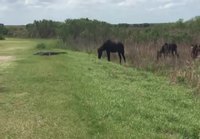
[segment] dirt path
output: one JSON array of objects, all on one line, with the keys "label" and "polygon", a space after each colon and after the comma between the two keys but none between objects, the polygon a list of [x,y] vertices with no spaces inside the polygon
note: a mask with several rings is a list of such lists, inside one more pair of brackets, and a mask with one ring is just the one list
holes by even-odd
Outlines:
[{"label": "dirt path", "polygon": [[14,56],[0,56],[0,63],[8,62],[14,60]]}]

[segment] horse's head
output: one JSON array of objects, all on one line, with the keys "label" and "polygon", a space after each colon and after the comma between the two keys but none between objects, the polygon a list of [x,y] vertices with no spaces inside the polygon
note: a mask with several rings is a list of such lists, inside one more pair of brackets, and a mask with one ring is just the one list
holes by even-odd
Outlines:
[{"label": "horse's head", "polygon": [[98,58],[100,59],[102,55],[102,50],[100,48],[97,50],[98,54]]}]

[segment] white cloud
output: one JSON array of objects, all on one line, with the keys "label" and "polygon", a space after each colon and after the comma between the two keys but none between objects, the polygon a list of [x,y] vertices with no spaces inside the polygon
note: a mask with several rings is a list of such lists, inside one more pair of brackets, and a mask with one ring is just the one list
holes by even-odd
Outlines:
[{"label": "white cloud", "polygon": [[32,4],[34,2],[31,0],[25,0],[24,4],[25,2],[25,6],[26,5]]},{"label": "white cloud", "polygon": [[8,10],[8,7],[6,6],[0,6],[0,11],[2,12]]},{"label": "white cloud", "polygon": [[164,5],[159,7],[159,9],[166,9],[175,7],[180,6],[182,6],[186,4],[184,3],[177,3],[172,2],[168,3]]},{"label": "white cloud", "polygon": [[51,0],[24,0],[24,4],[30,6],[37,6],[35,5],[40,6],[44,6],[44,7],[49,5],[59,3],[59,1]]},{"label": "white cloud", "polygon": [[153,7],[147,8],[148,11],[159,11],[157,10],[161,11],[159,10],[165,10],[174,8],[183,7],[187,5],[190,1],[188,0],[178,0],[175,2],[172,0],[155,0],[157,1],[161,1],[159,2],[161,3],[157,2],[157,6]]},{"label": "white cloud", "polygon": [[135,6],[142,3],[146,2],[146,0],[124,0],[120,2],[117,4],[120,6]]}]

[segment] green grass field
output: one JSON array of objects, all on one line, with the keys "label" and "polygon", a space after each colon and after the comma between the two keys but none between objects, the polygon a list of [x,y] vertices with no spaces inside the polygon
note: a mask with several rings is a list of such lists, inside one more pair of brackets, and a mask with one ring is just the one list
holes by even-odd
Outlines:
[{"label": "green grass field", "polygon": [[91,139],[127,139],[131,138],[144,139],[158,139],[156,138],[177,139],[187,138],[196,139],[200,138],[200,100],[198,96],[195,96],[193,90],[186,86],[172,84],[167,78],[155,75],[149,72],[141,71],[123,66],[103,60],[98,60],[96,55],[70,51],[66,51],[66,54],[53,56],[37,56],[32,54],[37,51],[35,46],[39,43],[43,42],[52,49],[53,40],[36,40],[14,39],[8,39],[4,41],[0,41],[0,133],[0,139]]}]

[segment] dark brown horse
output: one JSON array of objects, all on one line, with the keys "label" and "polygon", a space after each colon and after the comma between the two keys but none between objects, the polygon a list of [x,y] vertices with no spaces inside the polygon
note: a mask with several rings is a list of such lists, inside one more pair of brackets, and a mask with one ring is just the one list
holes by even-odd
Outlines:
[{"label": "dark brown horse", "polygon": [[157,61],[163,54],[164,58],[171,53],[174,57],[175,54],[178,58],[179,56],[179,55],[177,51],[177,45],[174,43],[165,43],[157,53]]},{"label": "dark brown horse", "polygon": [[194,44],[196,45],[192,45],[191,57],[194,59],[198,57],[199,54],[200,56],[200,45]]},{"label": "dark brown horse", "polygon": [[121,63],[121,55],[123,58],[125,63],[126,61],[126,59],[124,53],[124,45],[120,42],[118,42],[116,43],[110,40],[107,40],[107,42],[106,40],[100,48],[98,48],[98,58],[100,59],[102,55],[102,52],[105,51],[106,51],[107,55],[107,58],[109,62],[110,60],[110,53],[115,53],[117,52],[119,56],[120,60],[120,65]]}]

